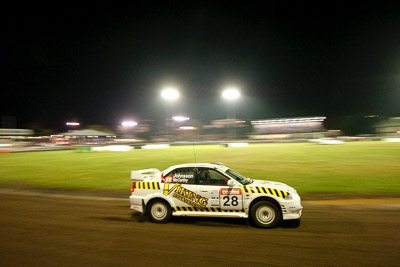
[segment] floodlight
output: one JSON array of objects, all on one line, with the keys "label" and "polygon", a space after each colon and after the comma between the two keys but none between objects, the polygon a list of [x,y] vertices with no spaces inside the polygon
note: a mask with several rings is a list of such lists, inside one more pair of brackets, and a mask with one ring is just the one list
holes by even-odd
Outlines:
[{"label": "floodlight", "polygon": [[174,100],[180,97],[179,93],[175,88],[171,87],[166,87],[168,88],[163,89],[161,93],[161,96],[165,99],[170,100]]},{"label": "floodlight", "polygon": [[224,98],[228,100],[235,100],[239,98],[240,97],[240,93],[238,89],[234,87],[230,87],[224,90],[222,95],[223,97]]},{"label": "floodlight", "polygon": [[182,126],[178,128],[181,130],[194,130],[197,128],[193,126]]},{"label": "floodlight", "polygon": [[78,122],[66,122],[66,125],[69,126],[78,126],[81,124]]},{"label": "floodlight", "polygon": [[189,117],[179,116],[175,116],[171,118],[175,121],[180,121],[178,122],[190,120],[190,118]]},{"label": "floodlight", "polygon": [[137,125],[138,123],[134,121],[124,121],[120,124],[122,124],[122,126],[127,127],[133,127]]}]

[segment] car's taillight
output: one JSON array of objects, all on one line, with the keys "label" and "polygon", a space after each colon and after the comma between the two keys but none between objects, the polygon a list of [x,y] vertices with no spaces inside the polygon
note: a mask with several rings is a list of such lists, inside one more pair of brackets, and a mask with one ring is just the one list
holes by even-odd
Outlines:
[{"label": "car's taillight", "polygon": [[133,182],[131,190],[131,192],[134,192],[135,186],[135,182]]}]

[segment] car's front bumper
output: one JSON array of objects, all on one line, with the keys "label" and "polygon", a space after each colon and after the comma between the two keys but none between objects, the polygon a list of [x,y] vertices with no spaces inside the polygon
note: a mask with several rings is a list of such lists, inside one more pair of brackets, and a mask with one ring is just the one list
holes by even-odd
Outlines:
[{"label": "car's front bumper", "polygon": [[283,220],[289,220],[298,219],[301,217],[303,208],[301,204],[301,201],[284,201],[286,202],[281,204],[282,214]]}]

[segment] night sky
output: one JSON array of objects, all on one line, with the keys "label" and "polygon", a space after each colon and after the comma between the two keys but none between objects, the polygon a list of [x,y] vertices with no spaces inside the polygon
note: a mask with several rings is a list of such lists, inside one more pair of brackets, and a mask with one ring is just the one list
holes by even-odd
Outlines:
[{"label": "night sky", "polygon": [[[76,119],[85,124],[117,125],[124,119],[156,119],[169,114],[181,114],[207,121],[226,117],[227,104],[221,98],[222,87],[231,83],[240,87],[243,97],[236,104],[237,117],[245,119],[260,119],[301,116],[319,116],[336,117],[360,114],[388,116],[400,116],[400,7],[388,3],[358,4],[323,2],[319,5],[300,3],[273,4],[266,1],[262,6],[255,2],[187,1],[154,3],[128,6],[93,7],[93,9],[63,8],[44,9],[38,7],[4,10],[1,19],[3,27],[0,58],[2,71],[0,115],[16,115],[18,127],[28,127],[34,123],[43,127],[61,129],[67,120]],[[173,105],[161,101],[160,90],[166,83],[179,87],[182,98]]]}]

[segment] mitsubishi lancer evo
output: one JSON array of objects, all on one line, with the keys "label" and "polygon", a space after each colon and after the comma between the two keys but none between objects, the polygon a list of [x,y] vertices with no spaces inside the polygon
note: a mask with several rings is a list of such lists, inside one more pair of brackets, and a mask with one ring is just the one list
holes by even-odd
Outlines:
[{"label": "mitsubishi lancer evo", "polygon": [[153,222],[160,223],[168,222],[172,216],[197,216],[218,217],[249,218],[257,226],[263,228],[272,228],[277,226],[284,220],[299,220],[302,213],[301,199],[295,189],[285,184],[272,181],[251,179],[243,176],[220,163],[193,163],[172,166],[161,172],[156,168],[135,171],[131,172],[132,185],[130,199],[131,209],[143,214],[148,214]]}]

